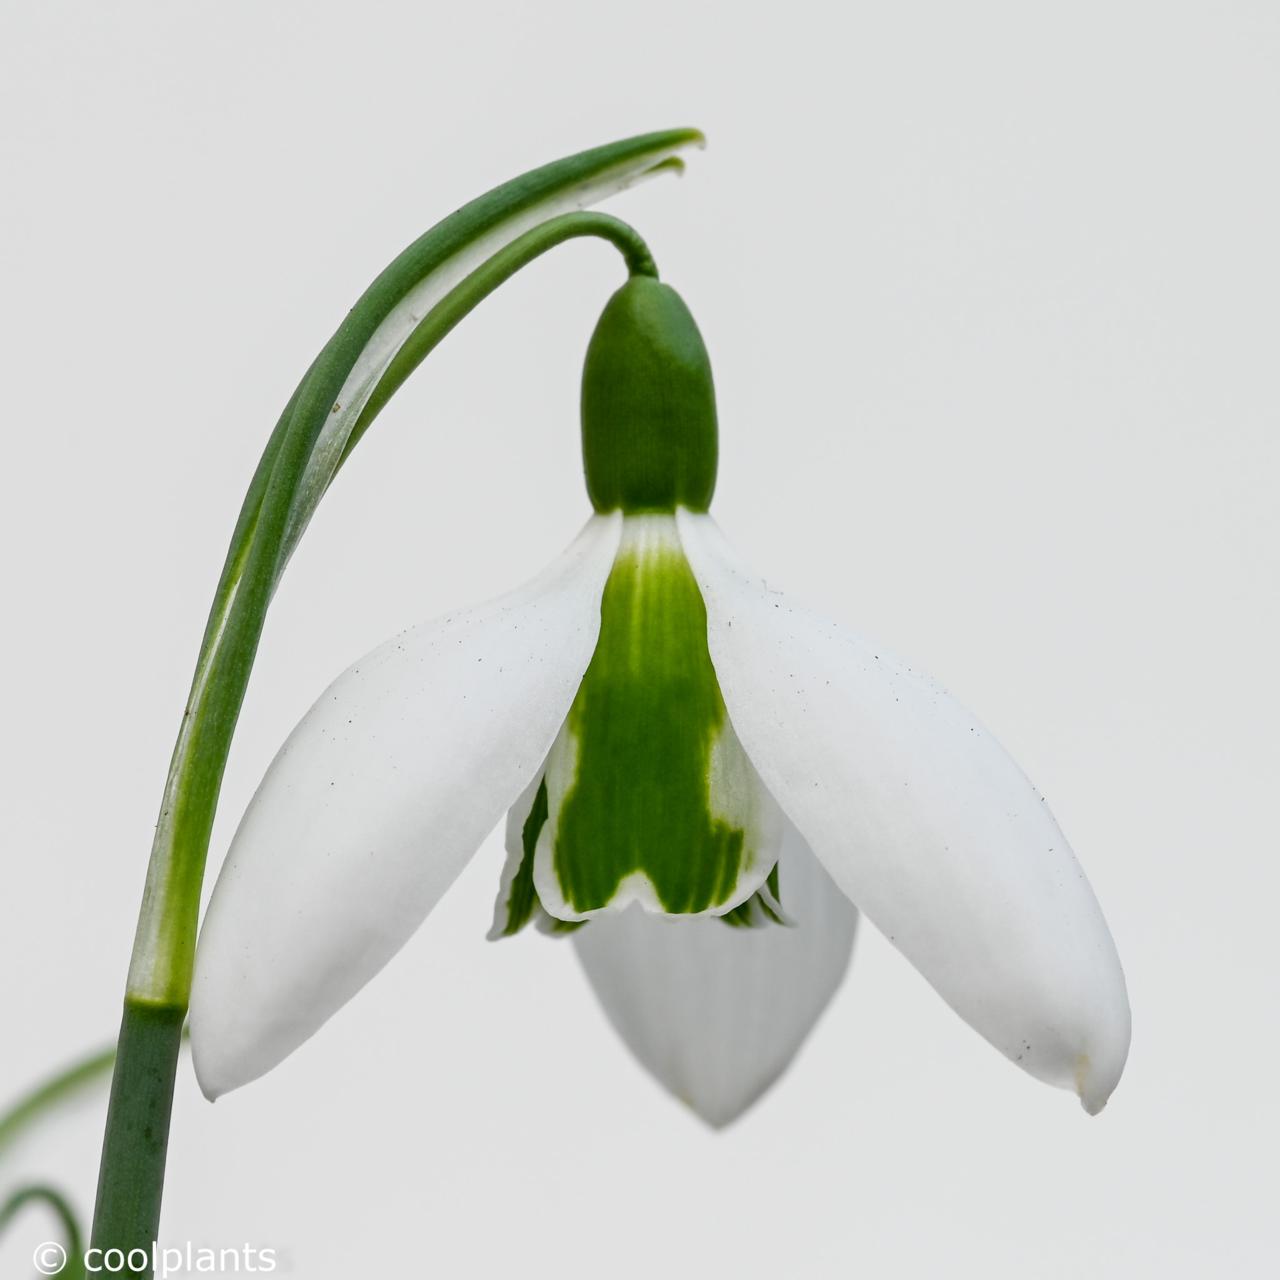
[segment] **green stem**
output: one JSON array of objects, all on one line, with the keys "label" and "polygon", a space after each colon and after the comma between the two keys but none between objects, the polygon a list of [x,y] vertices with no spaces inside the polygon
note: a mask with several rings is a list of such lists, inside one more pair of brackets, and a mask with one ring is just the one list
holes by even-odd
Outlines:
[{"label": "green stem", "polygon": [[119,1273],[131,1277],[150,1276],[150,1249],[158,1233],[173,1092],[185,1014],[182,1009],[126,1000],[110,1097],[93,1224],[93,1244],[103,1248],[144,1249],[149,1256],[146,1267]]},{"label": "green stem", "polygon": [[[81,1232],[75,1214],[67,1200],[54,1188],[42,1185],[32,1185],[15,1192],[0,1208],[0,1234],[5,1229],[21,1209],[31,1202],[43,1202],[51,1208],[59,1219],[65,1238],[65,1262],[55,1274],[63,1280],[81,1280],[85,1273]],[[42,1246],[37,1265],[43,1267],[42,1259],[49,1257],[43,1252],[49,1245]],[[42,1269],[42,1274],[50,1274]]]},{"label": "green stem", "polygon": [[21,1131],[42,1114],[102,1077],[109,1071],[115,1059],[116,1050],[114,1046],[74,1063],[50,1079],[38,1085],[0,1116],[0,1153],[15,1141]]},{"label": "green stem", "polygon": [[[674,152],[703,140],[695,130],[679,130],[627,140],[559,161],[504,184],[455,212],[404,251],[371,285],[309,369],[275,428],[246,495],[215,596],[167,780],[136,935],[104,1142],[93,1231],[95,1246],[149,1250],[156,1237],[180,1031],[189,998],[203,874],[222,777],[271,597],[291,552],[335,473],[396,387],[457,322],[519,266],[574,235],[599,235],[620,247],[633,273],[654,274],[652,259],[638,235],[615,220],[576,214],[568,222],[554,217],[562,207],[585,204],[649,173],[678,167]],[[409,354],[383,365],[368,395],[360,387],[361,361],[416,304],[414,300],[444,269],[476,260],[481,246],[493,243],[490,258],[430,310],[408,336]],[[360,408],[350,405],[352,385]]]}]

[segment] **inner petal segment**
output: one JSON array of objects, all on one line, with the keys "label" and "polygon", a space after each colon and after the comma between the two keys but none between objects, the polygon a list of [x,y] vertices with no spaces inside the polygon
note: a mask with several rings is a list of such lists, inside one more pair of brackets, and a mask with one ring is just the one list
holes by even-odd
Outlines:
[{"label": "inner petal segment", "polygon": [[545,776],[547,816],[536,841],[533,878],[542,907],[561,920],[582,920],[636,901],[650,911],[679,915],[724,914],[750,898],[763,884],[776,862],[782,834],[782,815],[747,757],[730,723],[708,651],[705,608],[670,515],[642,515],[626,519],[620,547],[603,595],[600,634],[592,661],[547,761]]}]

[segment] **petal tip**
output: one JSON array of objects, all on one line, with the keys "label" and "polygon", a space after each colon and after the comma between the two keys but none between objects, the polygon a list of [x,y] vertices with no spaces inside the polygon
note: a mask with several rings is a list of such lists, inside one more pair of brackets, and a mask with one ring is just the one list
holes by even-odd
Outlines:
[{"label": "petal tip", "polygon": [[198,1086],[206,1100],[213,1103],[230,1090],[215,1079],[216,1073],[211,1072],[193,1036],[192,1064]]},{"label": "petal tip", "polygon": [[1075,1090],[1083,1108],[1088,1115],[1096,1116],[1104,1109],[1118,1083],[1123,1064],[1123,1059],[1118,1069],[1103,1072],[1087,1052],[1080,1054],[1076,1061],[1074,1075]]},{"label": "petal tip", "polygon": [[284,1054],[271,1057],[269,1048],[264,1052],[261,1043],[245,1036],[242,1024],[232,1020],[210,1000],[207,990],[198,985],[193,993],[189,1025],[192,1066],[200,1092],[211,1103],[257,1079],[278,1064]]},{"label": "petal tip", "polygon": [[714,1133],[721,1133],[734,1123],[753,1105],[757,1098],[753,1098],[744,1105],[728,1110],[709,1109],[688,1098],[683,1097],[678,1100],[684,1103],[687,1109],[691,1112]]}]

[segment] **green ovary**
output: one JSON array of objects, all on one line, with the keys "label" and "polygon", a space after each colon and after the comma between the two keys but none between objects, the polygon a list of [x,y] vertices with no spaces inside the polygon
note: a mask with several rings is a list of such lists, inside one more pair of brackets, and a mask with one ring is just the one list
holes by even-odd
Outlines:
[{"label": "green ovary", "polygon": [[547,765],[548,819],[538,843],[538,889],[545,908],[577,918],[636,897],[669,914],[719,912],[751,896],[776,862],[780,816],[733,733],[708,651],[705,607],[669,516],[630,518],[602,599],[601,628],[596,650]]}]

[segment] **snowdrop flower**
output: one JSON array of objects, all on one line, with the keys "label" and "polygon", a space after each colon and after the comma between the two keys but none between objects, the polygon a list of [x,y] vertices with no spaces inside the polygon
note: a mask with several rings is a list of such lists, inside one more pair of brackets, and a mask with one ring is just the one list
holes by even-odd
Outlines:
[{"label": "snowdrop flower", "polygon": [[843,979],[860,910],[978,1033],[1036,1078],[1076,1090],[1089,1113],[1101,1109],[1120,1077],[1129,1044],[1129,1010],[1118,956],[1094,895],[1044,800],[985,728],[926,677],[765,587],[733,554],[707,510],[715,487],[717,427],[709,362],[693,318],[670,287],[641,275],[608,303],[588,350],[582,390],[586,484],[596,512],[568,550],[531,583],[500,600],[411,629],[357,662],[324,693],[282,747],[242,820],[200,933],[191,1014],[195,1067],[210,1098],[259,1077],[298,1047],[390,960],[433,908],[505,812],[508,850],[490,936],[509,936],[530,922],[569,935],[609,1018],[645,1066],[714,1125],[732,1120],[781,1073]]}]

